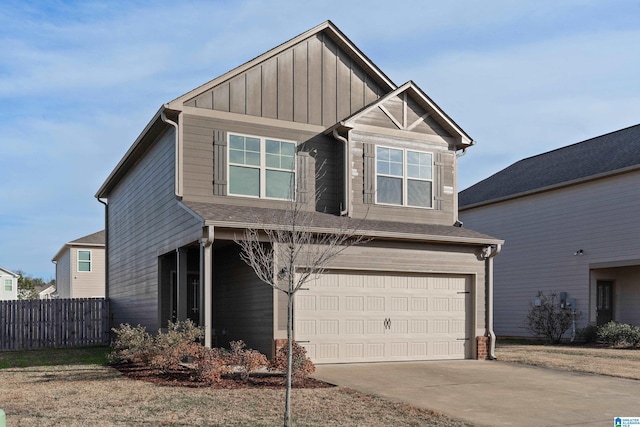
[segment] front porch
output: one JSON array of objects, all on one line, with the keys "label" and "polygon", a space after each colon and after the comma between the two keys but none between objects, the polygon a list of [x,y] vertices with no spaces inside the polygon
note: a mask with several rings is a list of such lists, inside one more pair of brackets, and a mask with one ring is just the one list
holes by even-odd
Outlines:
[{"label": "front porch", "polygon": [[640,325],[640,285],[640,261],[634,261],[610,263],[590,267],[590,291],[589,324],[601,325],[613,320],[617,322],[635,325]]}]

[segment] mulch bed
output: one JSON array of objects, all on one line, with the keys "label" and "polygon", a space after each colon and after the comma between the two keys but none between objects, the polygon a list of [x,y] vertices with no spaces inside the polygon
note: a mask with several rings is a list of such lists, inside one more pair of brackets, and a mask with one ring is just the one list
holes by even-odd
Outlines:
[{"label": "mulch bed", "polygon": [[[187,369],[165,373],[145,366],[128,363],[118,363],[109,365],[119,371],[124,376],[131,379],[149,382],[159,386],[181,387],[200,388],[205,387],[219,389],[244,389],[248,388],[277,389],[285,389],[286,381],[285,375],[272,373],[266,373],[252,374],[247,381],[242,380],[238,375],[224,375],[219,383],[212,383],[200,382],[192,378],[192,373]],[[292,388],[302,388],[307,389],[336,387],[335,385],[307,377],[293,384]]]}]

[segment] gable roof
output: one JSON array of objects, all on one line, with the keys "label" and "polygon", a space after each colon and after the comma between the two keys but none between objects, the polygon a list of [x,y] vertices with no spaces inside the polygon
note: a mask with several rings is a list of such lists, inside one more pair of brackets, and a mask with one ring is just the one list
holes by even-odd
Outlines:
[{"label": "gable roof", "polygon": [[504,200],[590,180],[635,169],[640,169],[640,124],[639,124],[522,160],[459,193],[459,206],[460,210]]},{"label": "gable roof", "polygon": [[0,272],[3,272],[14,277],[14,278],[18,278],[20,277],[19,274],[14,273],[9,270],[8,270],[4,268],[0,267]]},{"label": "gable roof", "polygon": [[173,110],[181,110],[183,104],[199,95],[212,89],[219,84],[235,77],[255,66],[272,58],[301,42],[319,33],[324,33],[330,37],[336,44],[346,51],[349,56],[381,85],[389,90],[395,89],[396,85],[359,49],[329,20],[291,39],[222,75],[182,95],[166,104],[167,108]]},{"label": "gable roof", "polygon": [[[348,118],[341,121],[335,126],[352,128],[359,119],[377,108],[383,108],[383,105],[388,101],[403,94],[408,94],[421,107],[425,110],[427,115],[418,118],[412,123],[406,123],[409,129],[420,121],[426,120],[429,117],[433,118],[442,128],[456,140],[456,148],[462,148],[474,145],[473,139],[448,116],[443,110],[412,81],[408,82],[382,97],[376,101],[366,106]],[[399,128],[403,127],[398,124]]]},{"label": "gable roof", "polygon": [[52,259],[52,261],[58,260],[66,249],[76,246],[77,247],[88,247],[105,248],[105,237],[106,235],[105,230],[101,230],[92,234],[78,238],[63,245],[61,248]]},{"label": "gable roof", "polygon": [[[312,211],[309,215],[309,231],[321,233],[330,233],[340,229],[354,229],[356,234],[360,234],[366,237],[397,240],[408,240],[426,242],[441,242],[482,245],[503,243],[502,240],[465,228],[424,223],[411,223],[387,221],[362,220],[325,213]],[[191,212],[204,220],[205,224],[223,228],[255,228],[259,229],[276,228],[287,225],[281,221],[286,221],[282,210],[254,207],[248,209],[242,206],[186,201],[180,202]]]}]

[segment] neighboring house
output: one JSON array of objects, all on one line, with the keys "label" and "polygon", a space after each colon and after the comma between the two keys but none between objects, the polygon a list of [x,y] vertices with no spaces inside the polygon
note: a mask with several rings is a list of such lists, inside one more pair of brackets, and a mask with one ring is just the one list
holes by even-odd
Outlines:
[{"label": "neighboring house", "polygon": [[114,323],[142,324],[152,331],[165,327],[170,320],[189,318],[205,327],[205,345],[225,345],[231,340],[241,340],[270,356],[286,336],[286,296],[261,283],[240,257],[235,240],[247,228],[269,228],[287,207],[291,193],[313,216],[312,230],[328,232],[344,224],[359,225],[359,232],[374,239],[365,245],[348,248],[332,262],[323,276],[296,294],[294,334],[316,363],[466,358],[485,357],[487,336],[491,334],[490,277],[485,274],[501,240],[457,226],[456,153],[474,144],[471,138],[411,81],[398,87],[339,30],[327,21],[161,107],[95,195],[106,206],[108,262],[108,292]]},{"label": "neighboring house", "polygon": [[47,300],[57,298],[56,289],[55,285],[51,285],[38,292],[38,299],[45,300]]},{"label": "neighboring house", "polygon": [[1,267],[0,268],[0,300],[18,300],[18,283],[19,275]]},{"label": "neighboring house", "polygon": [[524,326],[525,317],[539,290],[565,292],[569,298],[575,298],[575,307],[582,315],[577,327],[593,324],[600,325],[611,320],[640,325],[640,124],[522,160],[461,192],[459,196],[460,216],[465,225],[504,238],[506,242],[500,255],[495,262],[495,332],[503,336],[528,336]]},{"label": "neighboring house", "polygon": [[57,298],[84,298],[105,297],[105,231],[103,230],[69,242],[64,245],[53,258],[52,262],[56,265],[56,283],[55,290]]}]

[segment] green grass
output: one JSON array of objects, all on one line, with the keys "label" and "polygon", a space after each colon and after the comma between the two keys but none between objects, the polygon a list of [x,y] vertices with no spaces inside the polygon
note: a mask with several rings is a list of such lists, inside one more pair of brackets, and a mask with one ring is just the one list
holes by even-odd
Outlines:
[{"label": "green grass", "polygon": [[56,349],[50,349],[11,351],[0,352],[0,369],[33,367],[40,366],[73,365],[83,365],[104,364],[108,363],[108,355],[111,351],[110,347],[103,346],[101,347],[91,347]]}]

